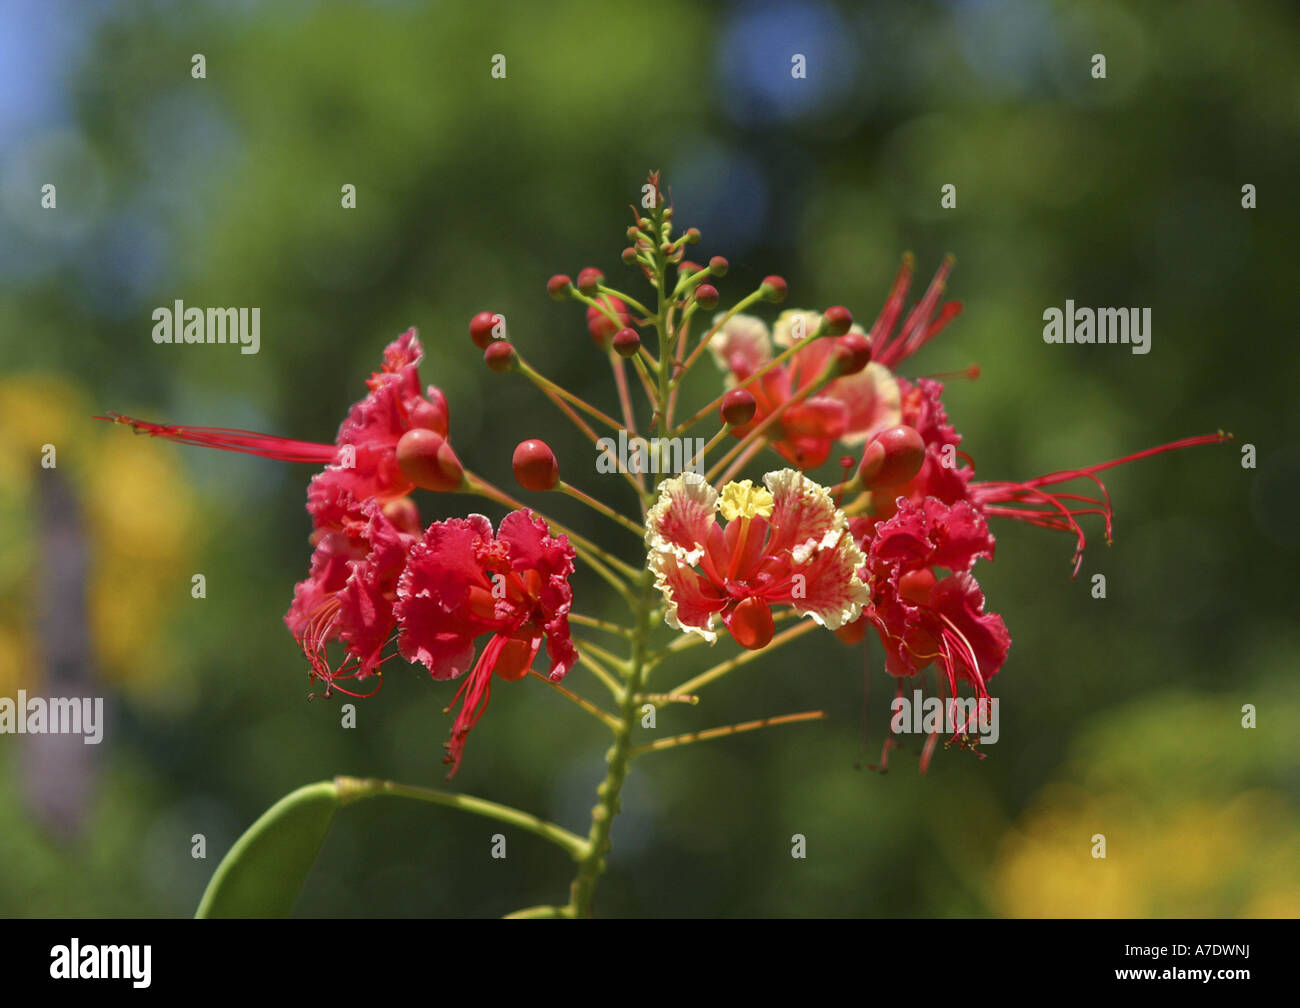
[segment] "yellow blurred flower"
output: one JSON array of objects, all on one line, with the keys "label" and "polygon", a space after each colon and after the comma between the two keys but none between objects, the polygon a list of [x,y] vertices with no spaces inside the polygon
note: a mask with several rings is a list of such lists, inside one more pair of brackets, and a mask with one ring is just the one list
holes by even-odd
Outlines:
[{"label": "yellow blurred flower", "polygon": [[0,516],[4,517],[7,541],[0,569],[0,695],[20,688],[39,689],[40,645],[32,628],[36,617],[33,585],[42,574],[40,540],[43,475],[59,475],[75,496],[90,556],[87,589],[95,668],[103,678],[140,697],[167,681],[176,667],[164,633],[168,616],[188,595],[188,579],[195,553],[196,508],[173,445],[147,437],[122,437],[122,432],[94,418],[80,390],[51,375],[29,374],[0,380]]},{"label": "yellow blurred flower", "polygon": [[[1024,917],[1300,917],[1300,810],[1280,791],[1247,783],[1259,779],[1258,761],[1264,752],[1280,766],[1296,759],[1295,739],[1242,727],[1229,705],[1218,699],[1176,696],[1153,699],[1109,716],[1109,722],[1086,734],[1080,751],[1065,773],[1074,779],[1050,784],[1003,839],[993,874],[994,908],[1000,914]],[[1172,732],[1200,751],[1180,768],[1166,762]],[[1219,742],[1213,753],[1217,774],[1207,778],[1198,767],[1208,738]],[[1286,702],[1273,701],[1268,709],[1282,726],[1293,724]],[[1123,725],[1127,744],[1121,749],[1111,747],[1115,726]],[[1104,836],[1105,858],[1094,857],[1097,835]],[[1163,773],[1151,774],[1153,765],[1162,765]]]}]

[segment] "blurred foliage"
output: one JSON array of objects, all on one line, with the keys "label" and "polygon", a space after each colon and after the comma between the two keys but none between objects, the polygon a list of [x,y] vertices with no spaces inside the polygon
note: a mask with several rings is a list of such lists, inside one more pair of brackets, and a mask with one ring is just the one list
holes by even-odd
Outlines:
[{"label": "blurred foliage", "polygon": [[[474,311],[501,311],[519,348],[548,374],[612,411],[608,366],[593,353],[578,310],[546,300],[546,277],[597,264],[617,283],[628,207],[647,168],[663,168],[682,224],[705,231],[697,257],[728,255],[724,304],[774,272],[789,278],[791,307],[842,303],[869,322],[908,248],[925,276],[951,251],[963,314],[905,374],[982,366],[981,379],[949,386],[948,408],[984,478],[1025,478],[1223,427],[1259,448],[1259,470],[1242,470],[1235,445],[1161,457],[1109,475],[1118,528],[1110,550],[1097,527],[1079,580],[1069,580],[1070,543],[1038,529],[999,526],[998,562],[976,571],[1015,643],[997,680],[1003,735],[986,760],[942,751],[922,778],[913,747],[874,775],[891,690],[875,647],[851,652],[821,633],[717,683],[699,707],[660,710],[663,734],[816,707],[830,719],[652,755],[633,768],[596,909],[605,914],[1294,914],[1297,781],[1292,725],[1297,655],[1295,496],[1300,487],[1291,259],[1300,132],[1294,68],[1300,20],[1287,4],[1187,2],[1178,11],[1108,2],[650,4],[333,3],[15,5],[4,18],[39,11],[61,30],[20,32],[56,71],[15,84],[7,101],[43,111],[6,140],[0,175],[0,474],[4,474],[0,696],[41,681],[24,584],[36,576],[38,445],[53,442],[88,520],[96,673],[117,701],[81,835],[52,835],[34,813],[20,738],[0,737],[0,914],[191,914],[215,863],[242,829],[288,790],[339,772],[436,784],[451,687],[401,667],[344,731],[337,700],[307,702],[306,667],[280,619],[307,564],[306,468],[154,443],[88,419],[108,408],[153,419],[329,439],[389,339],[414,323],[429,349],[424,376],[448,392],[455,446],[468,465],[508,487],[510,449],[524,436],[549,439],[571,481],[626,506],[625,490],[585,469],[588,448],[523,380],[486,373],[464,332]],[[304,915],[496,914],[562,898],[570,876],[565,857],[532,837],[513,837],[506,861],[489,858],[491,824],[439,809],[369,802],[334,828],[297,909]],[[608,740],[561,698],[532,680],[496,692],[455,785],[584,831]],[[153,345],[150,312],[174,301],[262,307],[262,352]],[[1042,311],[1065,302],[1153,308],[1153,352],[1042,343]],[[681,682],[725,653],[694,649],[656,687]],[[614,616],[599,581],[578,579],[579,609]],[[481,507],[465,499],[423,499],[424,520]],[[706,363],[683,399],[700,404],[719,387]],[[1106,863],[1087,857],[1093,832],[1112,837]],[[58,211],[39,208],[43,183],[58,184]],[[790,78],[791,52],[807,54],[808,79]],[[1259,729],[1239,727],[1245,702],[1259,704]],[[791,834],[808,837],[808,860],[790,859]],[[1090,598],[1090,575],[1107,574],[1108,599]],[[190,573],[206,575],[207,598],[190,598]],[[1094,52],[1107,54],[1107,80],[1089,76]],[[357,186],[357,210],[339,208],[342,185]],[[943,184],[957,186],[957,209],[939,209]],[[1241,209],[1243,184],[1257,186],[1259,209]],[[189,76],[195,52],[206,55],[207,79]],[[507,78],[489,76],[494,53],[507,56]],[[591,524],[565,500],[555,516]]]}]

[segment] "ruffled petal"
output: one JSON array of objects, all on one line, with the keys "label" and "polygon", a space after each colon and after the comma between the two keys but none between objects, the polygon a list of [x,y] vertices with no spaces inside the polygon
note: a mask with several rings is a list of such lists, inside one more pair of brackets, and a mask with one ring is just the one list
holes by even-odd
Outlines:
[{"label": "ruffled petal", "polygon": [[714,518],[718,495],[711,485],[695,474],[690,472],[663,481],[659,487],[659,499],[646,515],[646,543],[653,563],[654,555],[663,552],[672,553],[688,565],[695,565],[703,553]]},{"label": "ruffled petal", "polygon": [[847,528],[847,520],[832,498],[828,489],[821,486],[796,469],[784,469],[767,474],[763,481],[773,496],[773,511],[769,520],[773,536],[768,547],[774,555],[788,550],[797,564],[805,563],[817,547],[834,548],[839,540],[839,533]]},{"label": "ruffled petal", "polygon": [[838,540],[831,546],[821,545],[806,561],[793,567],[791,591],[779,600],[792,605],[800,613],[833,631],[857,620],[871,597],[869,589],[857,573],[865,562],[865,556],[845,528],[838,533]]},{"label": "ruffled petal", "polygon": [[697,633],[710,644],[716,642],[717,634],[714,628],[715,615],[723,610],[727,601],[713,584],[695,572],[690,565],[682,562],[670,551],[651,551],[649,563],[655,577],[655,586],[661,593],[665,601],[665,621],[671,628]]}]

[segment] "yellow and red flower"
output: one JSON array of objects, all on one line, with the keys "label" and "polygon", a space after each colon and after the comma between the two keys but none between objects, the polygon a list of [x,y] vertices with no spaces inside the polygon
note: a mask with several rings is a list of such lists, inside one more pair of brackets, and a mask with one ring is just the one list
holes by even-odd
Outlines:
[{"label": "yellow and red flower", "polygon": [[865,559],[850,534],[848,521],[827,490],[792,468],[766,475],[763,489],[746,480],[725,485],[720,493],[698,476],[689,472],[661,483],[659,499],[646,515],[648,562],[665,601],[665,620],[671,627],[698,634],[711,643],[716,640],[715,620],[718,616],[736,641],[750,650],[765,647],[773,637],[772,605],[785,605],[833,630],[857,619],[869,595],[857,573]]}]

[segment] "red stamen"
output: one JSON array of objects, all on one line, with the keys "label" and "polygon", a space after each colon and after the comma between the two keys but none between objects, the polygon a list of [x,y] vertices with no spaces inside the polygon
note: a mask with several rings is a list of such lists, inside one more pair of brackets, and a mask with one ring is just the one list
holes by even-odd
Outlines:
[{"label": "red stamen", "polygon": [[[1221,431],[1214,434],[1186,438],[1085,468],[1055,472],[1024,482],[975,482],[970,485],[972,499],[991,516],[1012,518],[1045,528],[1072,532],[1076,539],[1072,578],[1079,573],[1087,538],[1077,520],[1081,515],[1099,514],[1104,518],[1107,543],[1113,539],[1113,509],[1108,491],[1097,474],[1119,465],[1178,449],[1233,440],[1231,435]],[[1075,479],[1091,479],[1100,489],[1102,499],[1068,493],[1050,493],[1042,489]],[[1015,506],[1031,502],[1048,505],[1044,508]],[[1093,507],[1073,507],[1068,502],[1086,503]]]},{"label": "red stamen", "polygon": [[339,448],[335,445],[301,441],[237,429],[213,427],[181,427],[158,424],[121,415],[110,411],[107,415],[93,418],[130,426],[137,433],[143,433],[184,444],[196,445],[258,456],[282,461],[312,464],[327,464],[333,461]]}]

